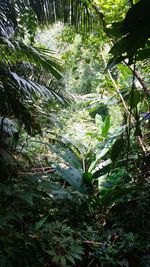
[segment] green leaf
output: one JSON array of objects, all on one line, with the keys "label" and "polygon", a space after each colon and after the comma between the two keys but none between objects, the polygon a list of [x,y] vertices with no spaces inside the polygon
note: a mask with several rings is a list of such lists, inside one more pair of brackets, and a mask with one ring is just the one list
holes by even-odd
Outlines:
[{"label": "green leaf", "polygon": [[98,136],[97,134],[91,132],[87,132],[86,134],[87,136],[91,136],[91,137],[96,139],[100,142],[103,141],[103,137]]},{"label": "green leaf", "polygon": [[[72,149],[71,151],[71,143],[69,148],[68,148],[61,144],[58,144],[54,146],[51,148],[51,152],[52,151],[62,158],[62,159],[73,167],[77,169],[82,169],[82,166],[79,160],[73,151]],[[69,147],[69,144],[68,145]]]},{"label": "green leaf", "polygon": [[94,162],[93,161],[89,167],[88,172],[92,172],[94,168],[97,163],[102,157],[106,155],[110,148],[108,147],[104,147],[100,152],[100,153],[96,155],[96,160]]},{"label": "green leaf", "polygon": [[104,121],[101,132],[102,137],[104,137],[104,139],[107,135],[109,131],[110,127],[110,115],[107,115]]},{"label": "green leaf", "polygon": [[[79,249],[81,250],[79,250],[77,255],[77,252],[76,247],[74,251],[76,252],[72,252],[69,254],[73,256],[71,257],[74,257],[76,259],[81,260],[81,256],[79,256],[85,254],[84,253],[81,247]],[[79,255],[79,254],[80,254],[81,255]]]},{"label": "green leaf", "polygon": [[102,125],[103,125],[103,121],[101,116],[98,114],[96,114],[95,119],[95,121],[97,128],[101,129]]},{"label": "green leaf", "polygon": [[65,164],[58,164],[60,165],[56,165],[56,169],[59,174],[60,174],[62,178],[68,182],[69,184],[73,186],[73,188],[82,193],[85,193],[85,190],[83,184],[83,180],[82,173],[81,171],[77,169],[72,167]]},{"label": "green leaf", "polygon": [[46,220],[47,220],[48,216],[44,216],[46,217],[43,217],[40,221],[36,222],[35,227],[36,232],[38,230],[42,227]]},{"label": "green leaf", "polygon": [[112,147],[110,157],[113,162],[117,160],[124,150],[125,148],[125,141],[122,137],[117,140],[115,142]]},{"label": "green leaf", "polygon": [[20,198],[27,202],[28,204],[32,206],[33,204],[33,196],[34,196],[36,195],[32,193],[28,193],[25,192],[21,193]]},{"label": "green leaf", "polygon": [[120,37],[121,35],[120,29],[121,29],[123,23],[121,22],[115,22],[117,23],[112,23],[111,27],[112,26],[111,28],[106,28],[105,31],[106,33],[116,37]]},{"label": "green leaf", "polygon": [[130,40],[130,39],[125,37],[121,39],[111,48],[110,53],[116,56],[120,56],[126,52],[127,51],[127,47],[129,46],[131,41]]},{"label": "green leaf", "polygon": [[60,259],[60,263],[63,265],[61,266],[66,266],[66,260],[65,256],[61,256]]},{"label": "green leaf", "polygon": [[92,174],[86,171],[86,172],[83,173],[83,177],[85,181],[90,182],[92,182],[93,177]]},{"label": "green leaf", "polygon": [[70,255],[66,255],[66,257],[68,260],[69,261],[74,265],[75,265],[75,263],[74,258]]},{"label": "green leaf", "polygon": [[61,200],[66,199],[72,199],[72,197],[70,193],[69,194],[68,190],[63,189],[65,188],[61,188],[56,190],[51,190],[50,195],[52,195],[54,199],[58,200],[56,199],[63,199]]},{"label": "green leaf", "polygon": [[103,175],[99,177],[98,178],[98,188],[100,191],[103,187],[103,183],[106,182],[107,174]]},{"label": "green leaf", "polygon": [[150,48],[146,48],[146,49],[139,50],[136,57],[136,60],[142,60],[150,58]]},{"label": "green leaf", "polygon": [[61,256],[55,255],[52,260],[54,260],[52,261],[56,263],[60,262],[60,260]]},{"label": "green leaf", "polygon": [[106,70],[106,71],[111,69],[116,65],[125,59],[125,57],[121,56],[116,56],[115,58],[115,56],[111,59],[110,60],[107,65]]},{"label": "green leaf", "polygon": [[97,161],[101,159],[102,157],[106,155],[106,154],[109,150],[109,148],[108,147],[104,147],[100,152],[101,153],[97,153],[96,158]]}]

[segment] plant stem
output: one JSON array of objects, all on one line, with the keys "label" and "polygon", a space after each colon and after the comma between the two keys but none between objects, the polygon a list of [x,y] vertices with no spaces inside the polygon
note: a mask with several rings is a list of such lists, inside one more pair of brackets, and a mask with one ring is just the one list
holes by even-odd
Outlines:
[{"label": "plant stem", "polygon": [[[127,113],[128,115],[129,113],[129,111],[126,104],[120,91],[118,88],[117,84],[116,83],[111,74],[110,70],[107,70],[108,73],[111,80],[116,91],[120,98]],[[105,57],[104,56],[104,54],[102,48],[100,48],[103,61],[105,65],[106,68],[107,64]]]}]

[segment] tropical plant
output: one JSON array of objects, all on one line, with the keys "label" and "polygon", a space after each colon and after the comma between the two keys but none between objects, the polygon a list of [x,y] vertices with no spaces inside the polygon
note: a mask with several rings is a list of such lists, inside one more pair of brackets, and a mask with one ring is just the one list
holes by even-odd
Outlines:
[{"label": "tropical plant", "polygon": [[149,58],[150,55],[149,50],[149,44],[148,39],[150,34],[149,29],[149,24],[150,6],[149,1],[145,0],[140,0],[142,1],[139,1],[133,5],[133,2],[131,7],[128,11],[123,21],[116,23],[112,24],[112,28],[110,31],[110,33],[118,38],[117,42],[110,51],[114,56],[110,65],[118,63],[128,58],[129,60],[129,64],[130,64],[135,60],[143,60]]},{"label": "tropical plant", "polygon": [[[56,78],[60,78],[59,69],[61,72],[61,68],[55,59],[49,57],[49,51],[45,49],[39,48],[35,48],[28,46],[21,42],[15,42],[1,37],[1,73],[4,73],[1,77],[1,116],[8,117],[15,116],[21,123],[25,124],[26,129],[30,134],[32,128],[36,130],[36,125],[34,125],[34,117],[33,113],[35,108],[33,105],[33,98],[37,101],[41,95],[45,96],[51,100],[55,97],[60,100],[59,91],[57,96],[57,90],[53,89],[53,84],[51,81],[52,78],[48,77],[49,70]],[[47,77],[43,78],[43,72],[47,72]],[[35,78],[36,73],[38,73],[38,78]],[[31,112],[29,112],[29,107],[31,108]],[[42,81],[42,85],[40,84]]]},{"label": "tropical plant", "polygon": [[49,238],[46,237],[48,245],[47,255],[48,254],[52,258],[52,262],[54,262],[62,266],[68,266],[67,262],[73,264],[71,265],[76,265],[75,261],[79,260],[80,262],[82,259],[82,255],[84,255],[83,247],[81,246],[81,242],[79,238],[75,238],[73,229],[64,222],[63,223],[59,221],[56,221],[51,223],[43,225],[45,226],[41,234],[46,236],[48,234]]},{"label": "tropical plant", "polygon": [[[147,87],[135,69],[142,69],[141,74],[149,84],[148,70],[148,61],[136,63],[136,56],[145,51],[142,46],[149,36],[149,30],[148,9],[145,17],[140,14],[149,5],[146,0],[140,1],[133,5],[125,16],[130,3],[125,0],[65,1],[56,1],[44,0],[36,1],[5,0],[0,7],[0,43],[1,47],[0,62],[1,73],[0,80],[1,97],[0,104],[1,115],[0,152],[0,266],[4,267],[79,266],[103,267],[120,266],[149,267],[150,238],[149,233],[149,207],[150,203],[149,176],[149,121],[146,121],[149,116],[149,100],[144,92],[148,92]],[[77,95],[71,107],[61,110],[54,101],[65,103],[66,94],[61,89],[67,85],[61,82],[62,72],[62,66],[52,53],[44,47],[34,43],[37,26],[44,26],[58,18],[75,26],[75,28],[65,28],[59,40],[63,58],[71,68],[69,83],[73,79],[72,93],[78,81],[77,77],[82,74],[81,80],[85,82],[86,87],[80,87],[78,92],[86,92],[86,88],[90,83],[97,93],[84,96]],[[138,14],[145,28],[143,35],[139,23],[139,31],[135,27],[135,21],[138,23]],[[135,64],[129,68],[125,62],[116,66],[116,63],[121,62],[124,57]],[[112,61],[107,53],[112,41],[116,43],[111,51],[114,56]],[[39,123],[43,131],[43,135],[36,135],[40,130]],[[87,77],[89,69],[93,71],[91,76]],[[7,146],[11,147],[10,151],[5,151]],[[113,23],[124,20],[119,25]],[[53,129],[52,126],[51,113],[53,117]],[[127,46],[131,44],[131,52]],[[60,110],[59,116],[55,110]],[[133,19],[130,24],[131,14]],[[119,34],[116,27],[120,29]]]}]

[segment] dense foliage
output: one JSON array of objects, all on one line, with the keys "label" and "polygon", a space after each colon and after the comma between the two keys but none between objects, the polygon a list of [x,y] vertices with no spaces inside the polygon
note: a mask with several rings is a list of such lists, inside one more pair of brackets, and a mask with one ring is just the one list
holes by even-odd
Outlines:
[{"label": "dense foliage", "polygon": [[65,267],[69,266],[88,267],[109,267],[113,266],[142,267],[150,267],[150,243],[149,226],[150,211],[149,162],[150,158],[149,125],[150,114],[149,101],[149,47],[150,5],[148,0],[132,1],[120,0],[106,0],[58,1],[42,0],[38,1],[2,0],[0,8],[0,122],[0,267]]}]

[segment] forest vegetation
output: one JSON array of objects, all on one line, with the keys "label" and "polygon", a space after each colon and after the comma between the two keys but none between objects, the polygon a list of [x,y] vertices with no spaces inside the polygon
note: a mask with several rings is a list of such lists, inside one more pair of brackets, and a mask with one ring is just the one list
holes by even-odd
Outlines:
[{"label": "forest vegetation", "polygon": [[0,267],[113,267],[150,267],[150,261],[150,151],[150,79],[149,75],[150,61],[150,0],[18,0],[0,0],[0,7]]}]

